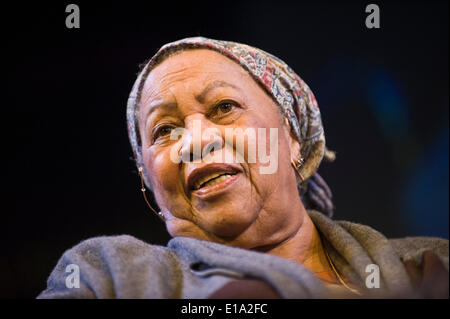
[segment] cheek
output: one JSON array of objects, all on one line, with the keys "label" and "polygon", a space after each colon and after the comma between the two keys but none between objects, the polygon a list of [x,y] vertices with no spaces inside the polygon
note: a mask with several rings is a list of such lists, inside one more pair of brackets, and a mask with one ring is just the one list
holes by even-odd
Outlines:
[{"label": "cheek", "polygon": [[169,149],[163,149],[165,150],[152,151],[148,151],[148,154],[144,154],[144,160],[148,174],[155,192],[169,192],[174,193],[178,189],[180,185],[179,170],[178,164],[171,162],[169,154]]},{"label": "cheek", "polygon": [[249,141],[248,136],[245,136],[245,142],[244,146],[245,150],[245,157],[246,161],[253,170],[258,170],[253,173],[269,178],[277,175],[280,167],[280,158],[282,162],[284,157],[279,155],[289,153],[289,148],[283,129],[280,124],[278,111],[274,112],[266,112],[267,117],[261,117],[261,114],[251,114],[245,119],[235,125],[243,130],[250,128],[254,133],[255,139],[251,142]]}]

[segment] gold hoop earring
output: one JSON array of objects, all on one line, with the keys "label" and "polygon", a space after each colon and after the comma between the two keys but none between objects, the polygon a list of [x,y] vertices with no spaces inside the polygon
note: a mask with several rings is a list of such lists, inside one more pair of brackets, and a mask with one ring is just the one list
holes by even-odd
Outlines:
[{"label": "gold hoop earring", "polygon": [[143,171],[142,167],[139,167],[138,169],[141,182],[141,190],[145,201],[150,209],[159,217],[164,221],[165,221],[165,217],[163,213],[161,211],[157,212],[151,205],[146,195],[146,191],[143,176]]},{"label": "gold hoop earring", "polygon": [[295,171],[300,179],[301,183],[304,182],[304,179],[302,175],[299,170],[303,166],[304,162],[305,162],[303,157],[302,157],[298,159],[297,160],[295,163],[293,159],[291,162],[293,166]]}]

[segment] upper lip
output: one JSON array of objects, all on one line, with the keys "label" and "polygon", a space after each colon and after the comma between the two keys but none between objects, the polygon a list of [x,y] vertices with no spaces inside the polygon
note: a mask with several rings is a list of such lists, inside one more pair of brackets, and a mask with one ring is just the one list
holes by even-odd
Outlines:
[{"label": "upper lip", "polygon": [[201,167],[198,167],[192,170],[188,175],[186,180],[186,184],[189,190],[196,190],[195,186],[197,182],[208,175],[217,173],[222,174],[236,174],[242,171],[241,167],[230,164],[218,163],[208,164]]}]

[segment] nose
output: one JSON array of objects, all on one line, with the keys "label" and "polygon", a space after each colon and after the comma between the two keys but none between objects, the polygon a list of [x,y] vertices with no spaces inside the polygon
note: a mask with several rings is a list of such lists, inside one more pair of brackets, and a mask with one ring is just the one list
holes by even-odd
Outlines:
[{"label": "nose", "polygon": [[183,162],[196,162],[198,163],[209,156],[213,156],[213,152],[222,149],[224,142],[221,132],[217,126],[203,117],[196,117],[189,119],[185,118],[185,134],[182,145],[180,149],[180,155]]}]

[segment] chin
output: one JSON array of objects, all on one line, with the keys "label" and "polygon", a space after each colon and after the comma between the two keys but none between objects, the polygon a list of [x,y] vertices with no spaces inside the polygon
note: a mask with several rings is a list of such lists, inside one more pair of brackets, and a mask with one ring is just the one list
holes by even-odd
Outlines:
[{"label": "chin", "polygon": [[197,223],[208,232],[225,239],[229,239],[237,237],[248,229],[254,222],[257,217],[258,210],[254,207],[249,207],[249,205],[245,203],[225,203],[221,205],[207,205],[211,207],[204,207],[199,211],[197,211]]}]

